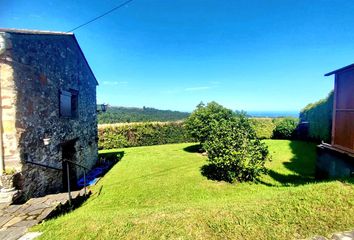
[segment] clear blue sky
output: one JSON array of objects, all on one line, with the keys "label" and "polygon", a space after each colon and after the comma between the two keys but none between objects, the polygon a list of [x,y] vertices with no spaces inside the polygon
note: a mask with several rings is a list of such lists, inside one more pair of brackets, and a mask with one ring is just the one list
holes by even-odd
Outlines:
[{"label": "clear blue sky", "polygon": [[[98,101],[121,106],[146,106],[164,109],[191,111],[201,101],[208,102],[214,100],[232,109],[255,110],[299,110],[309,103],[325,97],[333,87],[333,78],[322,75],[327,72],[354,62],[354,1],[293,0],[263,1],[211,0],[135,0],[127,6],[75,32],[77,38],[100,84],[98,88]],[[116,6],[122,2],[117,0],[93,1],[82,0],[76,1],[54,1],[0,0],[0,27],[66,31]]]}]

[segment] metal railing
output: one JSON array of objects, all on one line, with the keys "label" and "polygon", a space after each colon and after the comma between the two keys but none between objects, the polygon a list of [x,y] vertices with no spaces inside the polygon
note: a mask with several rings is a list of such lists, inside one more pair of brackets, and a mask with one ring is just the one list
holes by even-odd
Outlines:
[{"label": "metal railing", "polygon": [[86,187],[86,170],[90,170],[87,167],[72,161],[64,159],[63,162],[66,162],[67,181],[68,192],[69,198],[69,204],[71,204],[72,196],[71,197],[70,182],[70,171],[69,164],[72,164],[76,166],[81,167],[84,171],[84,195],[86,198],[87,192]]},{"label": "metal railing", "polygon": [[[72,164],[77,166],[83,168],[84,172],[84,194],[85,198],[87,194],[86,186],[87,188],[86,181],[86,170],[90,170],[87,167],[72,161],[63,159],[63,162],[66,162],[67,182],[68,191],[69,201],[70,206],[71,204],[72,198],[71,194],[70,183],[70,173],[69,164]],[[34,162],[30,161],[25,161],[25,163],[27,163],[50,169],[56,170],[59,171],[64,171],[64,169],[63,168],[59,168],[52,166]]]},{"label": "metal railing", "polygon": [[52,166],[39,163],[29,161],[25,161],[25,163],[27,163],[43,167],[55,170],[61,171],[64,169],[55,167]]}]

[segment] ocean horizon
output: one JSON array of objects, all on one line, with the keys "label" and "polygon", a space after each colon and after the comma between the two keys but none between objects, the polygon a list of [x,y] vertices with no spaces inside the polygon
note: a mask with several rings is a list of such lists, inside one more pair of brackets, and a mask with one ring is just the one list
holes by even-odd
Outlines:
[{"label": "ocean horizon", "polygon": [[298,118],[299,116],[299,112],[297,111],[247,111],[247,115],[248,115],[251,117],[267,117],[271,118],[282,117],[294,117]]}]

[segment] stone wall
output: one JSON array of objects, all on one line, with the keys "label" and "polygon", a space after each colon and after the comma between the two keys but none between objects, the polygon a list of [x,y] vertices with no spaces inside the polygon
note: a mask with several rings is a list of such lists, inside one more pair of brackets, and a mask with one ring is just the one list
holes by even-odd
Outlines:
[{"label": "stone wall", "polygon": [[1,108],[0,110],[1,112],[0,116],[2,121],[1,128],[3,146],[3,150],[2,154],[6,161],[7,162],[5,171],[21,171],[21,165],[19,159],[20,158],[19,153],[17,137],[16,124],[16,101],[17,97],[16,95],[13,69],[10,62],[6,61],[11,59],[12,48],[11,41],[7,38],[5,33],[0,33],[0,42],[2,42],[0,51],[1,55],[1,59],[5,61],[0,61],[0,76],[1,80],[0,87],[1,85],[0,92],[1,100],[0,104]]},{"label": "stone wall", "polygon": [[[15,129],[15,135],[6,136],[5,142],[10,143],[7,138],[12,136],[16,149],[11,158],[5,155],[5,168],[12,162],[14,166],[21,166],[24,181],[21,189],[29,196],[38,196],[50,192],[60,191],[63,186],[62,172],[24,163],[28,161],[45,164],[58,168],[62,168],[62,144],[72,140],[76,140],[75,145],[76,152],[74,160],[78,163],[91,168],[97,161],[97,131],[96,108],[96,81],[84,59],[73,35],[30,34],[16,33],[7,33],[4,35],[11,48],[6,49],[8,60],[2,60],[1,65],[11,66],[5,72],[12,72],[12,76],[7,78],[6,82],[13,85],[14,96],[8,101],[12,102],[12,110],[16,113],[8,127],[12,134]],[[60,116],[59,92],[63,90],[67,91],[71,89],[78,90],[78,118],[64,118]],[[4,145],[5,151],[9,152],[12,147]],[[83,171],[77,168],[77,176],[82,175]],[[48,139],[49,144],[44,144],[44,139]],[[7,126],[4,120],[3,127]]]}]

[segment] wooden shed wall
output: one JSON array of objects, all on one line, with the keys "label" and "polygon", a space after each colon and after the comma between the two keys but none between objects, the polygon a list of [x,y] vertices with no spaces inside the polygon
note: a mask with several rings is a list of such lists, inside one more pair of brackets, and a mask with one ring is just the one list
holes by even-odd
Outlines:
[{"label": "wooden shed wall", "polygon": [[332,145],[336,146],[354,153],[354,69],[352,68],[336,74],[335,83],[335,93],[333,117],[332,142]]}]

